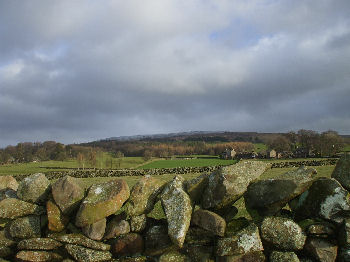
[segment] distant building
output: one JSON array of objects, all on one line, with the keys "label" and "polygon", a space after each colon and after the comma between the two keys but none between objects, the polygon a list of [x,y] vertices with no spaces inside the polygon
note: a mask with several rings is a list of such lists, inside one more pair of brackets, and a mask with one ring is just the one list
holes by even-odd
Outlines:
[{"label": "distant building", "polygon": [[273,148],[272,150],[268,150],[266,154],[267,158],[276,158],[277,157],[277,153]]},{"label": "distant building", "polygon": [[236,155],[236,153],[234,149],[227,149],[219,156],[223,159],[233,159]]}]

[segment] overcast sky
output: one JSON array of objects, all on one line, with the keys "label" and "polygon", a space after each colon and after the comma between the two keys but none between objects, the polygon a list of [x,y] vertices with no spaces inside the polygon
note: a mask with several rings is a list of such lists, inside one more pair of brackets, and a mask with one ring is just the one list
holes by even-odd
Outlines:
[{"label": "overcast sky", "polygon": [[174,132],[196,130],[210,130],[280,132],[304,128],[322,131],[332,129],[344,134],[350,134],[350,0],[182,0],[121,0],[79,1],[69,0],[45,1],[0,0],[0,147],[20,142],[53,140],[65,143],[89,141],[115,136]]}]

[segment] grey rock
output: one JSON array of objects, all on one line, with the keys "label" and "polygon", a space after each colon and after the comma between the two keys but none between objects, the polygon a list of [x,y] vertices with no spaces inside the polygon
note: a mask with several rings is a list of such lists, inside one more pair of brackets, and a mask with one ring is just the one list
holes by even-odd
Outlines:
[{"label": "grey rock", "polygon": [[25,178],[20,182],[17,190],[17,194],[18,198],[24,201],[25,201],[38,204],[44,203],[47,199],[50,188],[50,182],[43,173],[36,173]]},{"label": "grey rock", "polygon": [[147,222],[147,218],[145,214],[137,216],[130,217],[130,227],[132,232],[141,232],[146,228]]},{"label": "grey rock", "polygon": [[17,249],[22,250],[52,250],[60,248],[63,245],[60,242],[49,238],[32,238],[30,239],[26,239],[19,242],[17,246]]},{"label": "grey rock", "polygon": [[226,223],[224,219],[220,216],[213,212],[206,210],[198,209],[193,213],[191,223],[209,231],[215,235],[222,236],[224,236],[226,227]]},{"label": "grey rock", "polygon": [[318,172],[313,168],[307,168],[302,166],[296,170],[289,171],[273,179],[261,180],[250,185],[244,196],[246,205],[250,209],[258,211],[259,215],[264,216],[275,215],[279,211],[291,200],[306,191],[311,185],[314,179],[314,175]]},{"label": "grey rock", "polygon": [[308,238],[305,244],[305,249],[310,255],[311,256],[318,261],[327,262],[333,262],[336,260],[338,247],[334,244],[325,239],[317,238]]},{"label": "grey rock", "polygon": [[270,255],[270,262],[298,262],[300,261],[297,255],[293,252],[288,252],[276,251],[272,251]]},{"label": "grey rock", "polygon": [[17,198],[17,192],[11,189],[4,189],[0,190],[0,201],[4,199],[11,198]]},{"label": "grey rock", "polygon": [[87,195],[81,204],[77,213],[76,218],[76,226],[83,227],[94,223],[108,216],[113,214],[119,210],[122,206],[125,201],[129,198],[130,193],[129,188],[127,184],[124,180],[120,179],[115,179],[107,182],[91,186],[89,190]]},{"label": "grey rock", "polygon": [[258,179],[263,172],[268,168],[268,164],[260,161],[241,161],[234,165],[223,167],[212,173],[209,177],[208,187],[204,191],[202,199],[202,207],[205,209],[220,209],[225,207],[230,206],[245,193],[249,184],[254,181]]},{"label": "grey rock", "polygon": [[333,178],[337,180],[346,190],[350,191],[350,154],[346,153],[338,160],[338,161],[335,168],[332,173],[331,176]]},{"label": "grey rock", "polygon": [[11,176],[0,176],[0,190],[3,190],[10,189],[14,191],[17,191],[18,185],[18,181],[17,183],[16,179]]},{"label": "grey rock", "polygon": [[103,237],[105,233],[106,227],[106,218],[104,218],[90,225],[88,225],[82,228],[82,230],[83,234],[91,239],[96,240],[101,240]]},{"label": "grey rock", "polygon": [[185,255],[177,251],[168,251],[160,256],[158,262],[170,262],[174,261],[179,262],[190,262],[191,260]]},{"label": "grey rock", "polygon": [[157,199],[157,196],[161,193],[164,182],[161,181],[156,178],[152,177],[153,176],[146,175],[139,180],[133,187],[131,191],[129,200],[126,204],[126,213],[130,216],[137,216],[142,214],[146,214],[152,211]]},{"label": "grey rock", "polygon": [[298,220],[315,217],[331,221],[337,223],[341,223],[343,220],[343,212],[349,212],[350,206],[348,201],[348,197],[349,193],[343,188],[339,182],[334,179],[324,178],[320,178],[314,182],[310,188],[301,195],[298,199],[298,203],[293,207],[295,215]]},{"label": "grey rock", "polygon": [[110,245],[100,242],[92,240],[81,234],[50,234],[49,237],[58,241],[69,244],[77,245],[97,250],[107,251],[110,250]]},{"label": "grey rock", "polygon": [[231,236],[227,236],[223,238],[219,238],[217,242],[216,255],[219,256],[224,256],[243,255],[251,252],[260,251],[264,249],[260,238],[259,231],[258,227],[254,224],[250,224],[249,226],[236,233],[236,234]]},{"label": "grey rock", "polygon": [[208,185],[209,179],[209,174],[203,174],[191,180],[187,180],[184,182],[184,186],[185,190],[194,204],[199,204],[202,197],[203,193],[205,189]]},{"label": "grey rock", "polygon": [[90,249],[76,245],[66,244],[65,248],[72,257],[79,262],[91,262],[108,261],[112,259],[112,255],[110,252],[106,251],[102,251]]},{"label": "grey rock", "polygon": [[261,225],[261,237],[266,241],[278,248],[284,250],[289,250],[293,251],[302,249],[305,243],[306,237],[299,225],[290,219],[279,217],[265,217]]},{"label": "grey rock", "polygon": [[53,198],[55,202],[59,207],[63,214],[68,215],[75,211],[79,206],[80,203],[84,197],[84,193],[85,193],[84,189],[80,184],[78,179],[69,176],[65,176],[55,182],[52,186],[52,192]]},{"label": "grey rock", "polygon": [[14,198],[7,198],[0,201],[0,218],[8,218],[12,219],[25,216],[28,215],[40,215],[45,213],[45,208],[42,207],[35,204],[30,203]]},{"label": "grey rock", "polygon": [[7,225],[7,229],[11,237],[23,239],[40,237],[41,235],[41,231],[40,216],[36,216],[30,215],[32,216],[29,216],[18,218],[12,221]]},{"label": "grey rock", "polygon": [[117,216],[118,217],[114,217],[110,222],[108,222],[105,234],[104,239],[109,239],[114,238],[123,234],[126,234],[130,232],[130,227],[129,222],[123,219],[121,219]]},{"label": "grey rock", "polygon": [[183,189],[183,183],[184,179],[180,176],[176,176],[173,180],[166,185],[161,195],[161,201],[167,218],[168,224],[168,233],[173,243],[182,248],[188,229],[190,225],[192,210],[191,200],[187,194]]}]

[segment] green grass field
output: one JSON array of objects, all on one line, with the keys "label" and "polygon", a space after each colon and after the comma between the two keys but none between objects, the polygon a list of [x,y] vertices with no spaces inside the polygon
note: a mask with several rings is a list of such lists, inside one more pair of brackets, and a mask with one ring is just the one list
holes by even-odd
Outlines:
[{"label": "green grass field", "polygon": [[267,145],[262,143],[254,143],[254,151],[258,153],[261,152],[265,152],[267,149]]},{"label": "green grass field", "polygon": [[197,158],[193,159],[176,159],[178,158],[167,160],[162,160],[154,161],[150,163],[143,165],[138,168],[143,169],[164,168],[188,167],[196,167],[209,166],[224,165],[228,165],[233,164],[237,162],[237,160],[223,160],[217,157],[213,156],[197,156]]}]

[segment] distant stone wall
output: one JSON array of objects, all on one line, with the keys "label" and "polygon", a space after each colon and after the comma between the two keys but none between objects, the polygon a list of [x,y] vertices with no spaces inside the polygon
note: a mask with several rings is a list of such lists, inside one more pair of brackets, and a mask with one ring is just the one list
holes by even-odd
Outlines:
[{"label": "distant stone wall", "polygon": [[[154,176],[144,176],[130,189],[125,181],[119,178],[103,183],[96,184],[87,189],[82,187],[79,180],[70,176],[62,177],[52,184],[44,174],[39,173],[28,176],[19,183],[11,176],[0,176],[0,261],[66,261],[165,262],[172,261],[185,262],[195,261],[217,262],[240,261],[272,262],[287,261],[349,261],[350,243],[349,193],[350,185],[348,178],[350,165],[350,157],[338,162],[334,172],[334,178],[315,178],[315,169],[304,167],[280,175],[272,179],[258,180],[269,166],[267,162],[255,161],[241,161],[235,165],[223,167],[212,173],[208,172],[191,180],[185,180],[180,174],[167,183]],[[243,197],[251,218],[237,217],[238,211],[234,203]],[[164,213],[156,218],[149,216],[158,200],[162,201],[158,213]],[[289,209],[283,209],[287,204]]]},{"label": "distant stone wall", "polygon": [[338,159],[323,159],[321,160],[312,160],[294,161],[288,161],[272,163],[271,166],[271,168],[288,168],[306,166],[323,166],[334,165],[337,163]]}]

